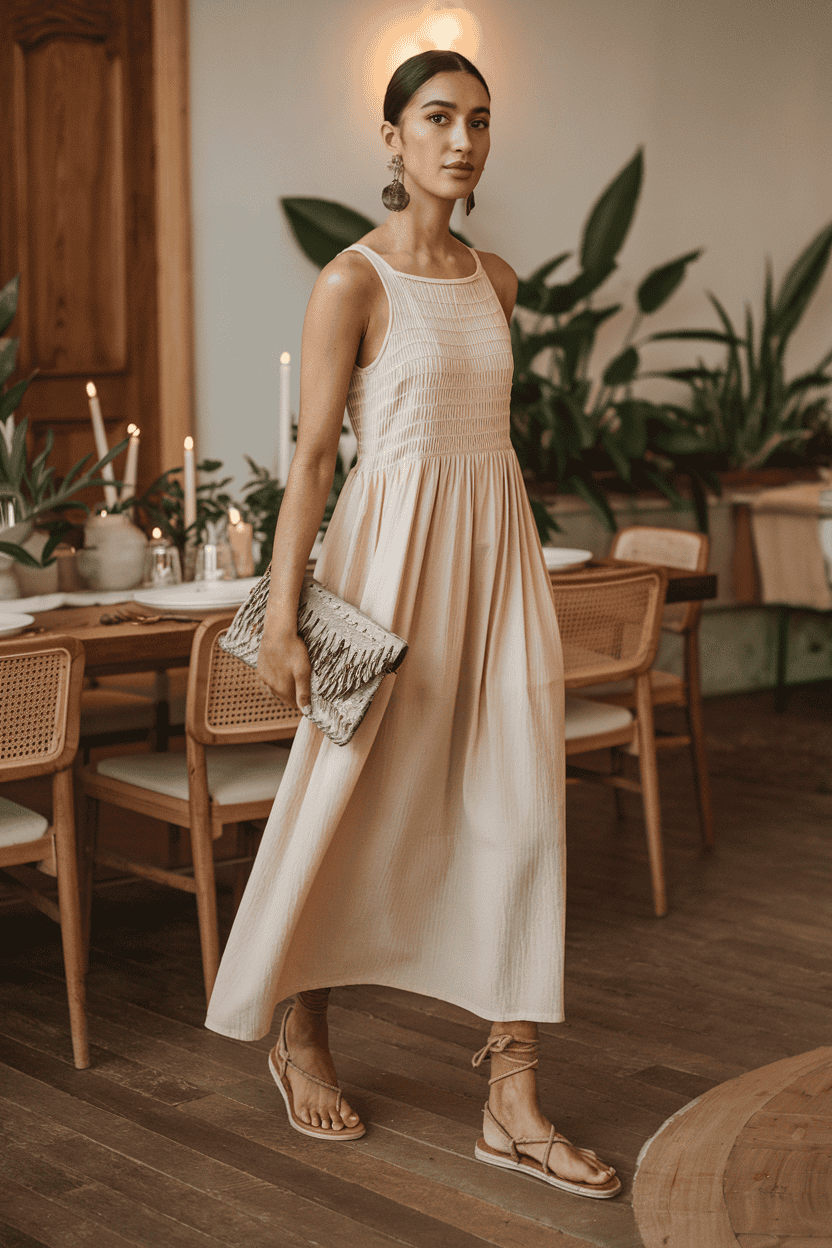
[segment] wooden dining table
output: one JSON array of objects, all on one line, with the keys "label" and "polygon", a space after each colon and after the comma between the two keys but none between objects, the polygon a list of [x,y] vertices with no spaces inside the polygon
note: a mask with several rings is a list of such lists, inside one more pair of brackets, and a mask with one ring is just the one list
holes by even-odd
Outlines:
[{"label": "wooden dining table", "polygon": [[[87,674],[93,676],[130,672],[162,671],[188,665],[193,636],[200,622],[211,613],[203,612],[184,622],[166,621],[150,624],[101,624],[101,617],[114,612],[118,608],[99,606],[67,607],[37,614],[33,628],[41,632],[67,633],[79,639],[85,647]],[[667,602],[699,601],[716,597],[717,575],[668,567]],[[627,570],[645,565],[623,560],[604,557],[593,559],[582,568],[552,573],[556,577],[589,578],[601,571]],[[136,610],[151,614],[151,609],[131,604]]]}]

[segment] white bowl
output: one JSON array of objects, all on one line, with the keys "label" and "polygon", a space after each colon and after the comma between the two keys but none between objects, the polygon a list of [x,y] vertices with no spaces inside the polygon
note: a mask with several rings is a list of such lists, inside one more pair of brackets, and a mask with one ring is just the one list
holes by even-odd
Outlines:
[{"label": "white bowl", "polygon": [[544,547],[543,552],[548,571],[558,571],[570,568],[576,568],[587,564],[593,557],[592,551],[569,548],[551,547]]},{"label": "white bowl", "polygon": [[4,614],[0,613],[0,638],[5,639],[15,636],[23,631],[34,623],[34,615],[20,613],[16,614]]}]

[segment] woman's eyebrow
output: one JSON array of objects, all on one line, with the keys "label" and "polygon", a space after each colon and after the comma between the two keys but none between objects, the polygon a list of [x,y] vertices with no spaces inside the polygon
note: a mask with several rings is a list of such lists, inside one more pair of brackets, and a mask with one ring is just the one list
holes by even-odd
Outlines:
[{"label": "woman's eyebrow", "polygon": [[[443,107],[455,111],[458,107],[455,103],[441,100],[432,100],[421,106],[422,108],[433,107]],[[484,106],[479,106],[470,110],[471,113],[483,113],[490,116],[490,110]]]}]

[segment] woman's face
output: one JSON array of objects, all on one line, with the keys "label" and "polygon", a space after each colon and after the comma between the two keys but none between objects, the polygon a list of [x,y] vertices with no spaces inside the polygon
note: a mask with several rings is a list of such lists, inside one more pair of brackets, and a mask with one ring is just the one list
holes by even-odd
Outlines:
[{"label": "woman's face", "polygon": [[404,184],[410,193],[417,187],[438,198],[454,200],[467,197],[477,184],[484,168],[490,145],[489,123],[490,117],[488,94],[477,78],[465,72],[438,73],[415,93],[403,113],[398,128],[385,123],[381,131],[390,151],[401,155],[404,168]]}]

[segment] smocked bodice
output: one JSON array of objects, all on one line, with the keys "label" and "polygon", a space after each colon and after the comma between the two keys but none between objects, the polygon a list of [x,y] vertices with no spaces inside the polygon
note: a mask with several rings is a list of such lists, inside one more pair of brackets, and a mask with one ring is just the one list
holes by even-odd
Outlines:
[{"label": "smocked bodice", "polygon": [[509,413],[513,363],[510,334],[501,305],[476,253],[476,270],[469,278],[434,279],[401,273],[365,245],[356,244],[346,250],[357,250],[373,264],[388,296],[389,316],[387,335],[376,359],[367,368],[354,367],[346,406],[358,443],[358,470],[374,469],[438,456],[476,454],[510,450]]}]

